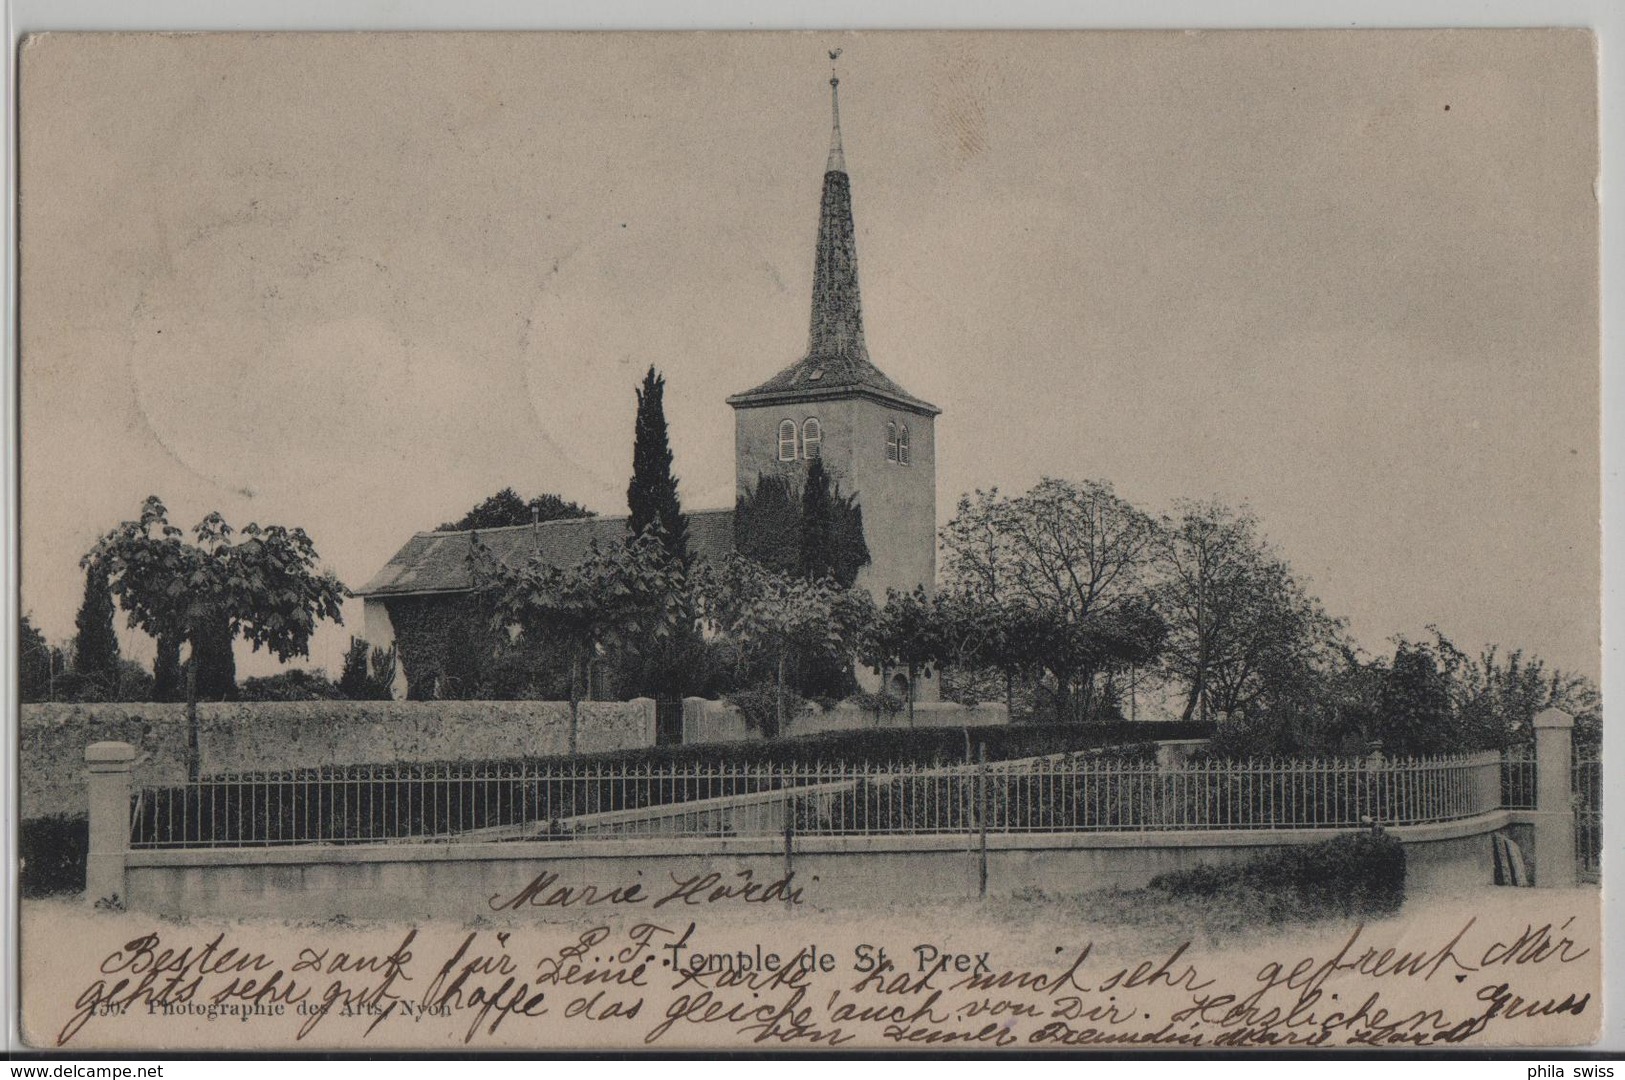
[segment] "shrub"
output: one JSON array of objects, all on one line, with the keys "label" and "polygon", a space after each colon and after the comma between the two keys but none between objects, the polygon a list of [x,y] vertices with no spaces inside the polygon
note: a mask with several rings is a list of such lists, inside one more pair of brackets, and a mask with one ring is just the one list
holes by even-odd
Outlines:
[{"label": "shrub", "polygon": [[873,713],[879,721],[888,720],[898,715],[904,707],[904,702],[897,696],[885,691],[875,693],[858,693],[848,700],[865,711]]},{"label": "shrub", "polygon": [[[391,700],[393,696],[392,685],[394,681],[397,661],[396,649],[392,644],[388,650],[378,647],[371,647],[365,639],[352,636],[344,660],[337,686],[342,697],[352,700]],[[369,671],[369,656],[372,665]]]},{"label": "shrub", "polygon": [[[521,640],[501,645],[480,671],[479,697],[486,700],[569,700],[571,674],[569,661],[557,648]],[[393,660],[391,660],[389,676],[393,681]]]},{"label": "shrub", "polygon": [[[756,685],[739,690],[728,696],[727,701],[739,710],[748,730],[759,733],[770,740],[781,734],[779,720],[781,694],[775,687],[770,685]],[[786,726],[793,726],[794,719],[805,706],[805,700],[787,685],[782,692],[782,713]]]},{"label": "shrub", "polygon": [[344,696],[322,669],[309,670],[294,668],[271,676],[247,678],[241,686],[240,696],[243,701],[289,701],[340,700]]},{"label": "shrub", "polygon": [[1270,919],[1324,917],[1330,915],[1375,916],[1397,912],[1405,897],[1406,859],[1402,843],[1390,835],[1378,829],[1341,835],[1320,843],[1279,849],[1243,864],[1228,866],[1203,865],[1155,877],[1149,888],[1175,897],[1226,898],[1255,906]]},{"label": "shrub", "polygon": [[84,891],[88,842],[88,821],[86,817],[61,814],[23,820],[19,830],[20,890],[22,897],[35,898]]}]

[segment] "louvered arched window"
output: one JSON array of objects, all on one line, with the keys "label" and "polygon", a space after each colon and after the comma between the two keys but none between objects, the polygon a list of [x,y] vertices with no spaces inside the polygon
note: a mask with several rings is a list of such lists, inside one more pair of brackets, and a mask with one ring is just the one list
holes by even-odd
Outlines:
[{"label": "louvered arched window", "polygon": [[778,461],[794,461],[797,457],[797,425],[793,420],[784,419],[779,426],[778,449]]},{"label": "louvered arched window", "polygon": [[900,464],[906,465],[910,463],[909,429],[905,424],[900,426],[898,437],[898,452],[897,459]]},{"label": "louvered arched window", "polygon": [[886,432],[886,459],[890,462],[898,462],[900,451],[898,427],[896,423],[888,421]]},{"label": "louvered arched window", "polygon": [[822,436],[820,421],[814,417],[809,417],[804,421],[801,432],[802,454],[805,459],[810,461],[820,456]]}]

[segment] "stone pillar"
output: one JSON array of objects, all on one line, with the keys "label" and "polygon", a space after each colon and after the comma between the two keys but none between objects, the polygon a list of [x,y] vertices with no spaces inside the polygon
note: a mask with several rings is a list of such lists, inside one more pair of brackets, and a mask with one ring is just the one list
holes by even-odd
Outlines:
[{"label": "stone pillar", "polygon": [[1533,814],[1535,881],[1537,887],[1572,887],[1576,882],[1575,830],[1572,797],[1572,716],[1558,709],[1547,709],[1534,718],[1536,745],[1536,810]]},{"label": "stone pillar", "polygon": [[682,699],[682,741],[684,745],[691,745],[705,741],[708,734],[705,727],[707,700],[701,697],[691,696]]},{"label": "stone pillar", "polygon": [[1182,767],[1188,763],[1191,749],[1195,743],[1190,740],[1162,740],[1156,742],[1156,761],[1159,768],[1170,769]]},{"label": "stone pillar", "polygon": [[1502,755],[1494,750],[1471,757],[1473,801],[1473,813],[1488,813],[1499,809],[1502,805]]},{"label": "stone pillar", "polygon": [[85,759],[89,772],[89,821],[85,895],[87,903],[94,905],[102,900],[126,903],[125,865],[130,839],[131,771],[136,752],[129,744],[121,742],[98,742],[86,747]]},{"label": "stone pillar", "polygon": [[658,740],[657,704],[654,698],[639,697],[631,700],[628,704],[640,713],[639,748],[655,747]]}]

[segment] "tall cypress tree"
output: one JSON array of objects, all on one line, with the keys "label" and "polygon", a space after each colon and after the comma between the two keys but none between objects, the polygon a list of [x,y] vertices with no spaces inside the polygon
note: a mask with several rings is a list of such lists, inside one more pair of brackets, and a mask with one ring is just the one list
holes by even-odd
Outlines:
[{"label": "tall cypress tree", "polygon": [[677,489],[677,481],[672,472],[673,456],[669,447],[668,428],[663,409],[664,378],[651,365],[637,394],[638,409],[636,417],[632,475],[628,490],[629,528],[633,535],[638,535],[651,524],[658,523],[669,559],[686,567],[689,560],[687,520],[682,511]]},{"label": "tall cypress tree", "polygon": [[34,627],[29,616],[25,614],[21,618],[19,627],[18,654],[20,693],[22,702],[44,702],[52,699],[56,672],[54,652],[41,631]]},{"label": "tall cypress tree", "polygon": [[340,678],[337,685],[344,697],[351,700],[365,700],[369,693],[369,686],[367,665],[369,646],[365,640],[352,636],[344,659]]},{"label": "tall cypress tree", "polygon": [[815,459],[809,466],[800,504],[800,544],[798,570],[809,579],[829,577],[846,589],[853,586],[861,569],[871,561],[863,532],[862,511],[854,496],[843,496],[838,483],[834,482],[824,467],[822,459]]},{"label": "tall cypress tree", "polygon": [[800,572],[809,579],[834,578],[836,574],[836,524],[833,517],[833,495],[829,477],[820,457],[810,463],[801,501]]},{"label": "tall cypress tree", "polygon": [[114,628],[114,601],[110,591],[107,570],[101,563],[93,562],[87,567],[83,599],[76,619],[75,670],[110,692],[118,688],[120,651]]},{"label": "tall cypress tree", "polygon": [[759,474],[755,487],[737,498],[734,519],[735,547],[740,554],[762,566],[785,573],[799,573],[801,569],[801,496],[784,477]]}]

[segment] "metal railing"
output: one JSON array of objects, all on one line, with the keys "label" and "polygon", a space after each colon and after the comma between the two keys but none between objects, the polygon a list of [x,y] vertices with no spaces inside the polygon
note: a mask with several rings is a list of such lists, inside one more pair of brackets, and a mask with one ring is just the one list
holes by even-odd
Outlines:
[{"label": "metal railing", "polygon": [[1536,761],[1532,749],[1522,747],[1505,752],[1502,761],[1502,807],[1510,809],[1532,810],[1537,808],[1537,780]]},{"label": "metal railing", "polygon": [[1573,762],[1571,779],[1574,805],[1577,873],[1581,879],[1594,882],[1599,879],[1602,842],[1602,776],[1600,759],[1578,758]]},{"label": "metal railing", "polygon": [[1342,828],[1439,822],[1470,817],[1502,806],[1505,776],[1501,756],[1492,753],[1422,759],[1217,761],[1162,767],[1151,762],[1072,753],[978,765],[792,764],[700,763],[630,766],[534,764],[398,765],[208,777],[178,786],[142,788],[132,801],[131,845],[136,848],[229,847],[308,844],[461,842],[642,836],[867,835],[1163,830]]}]

